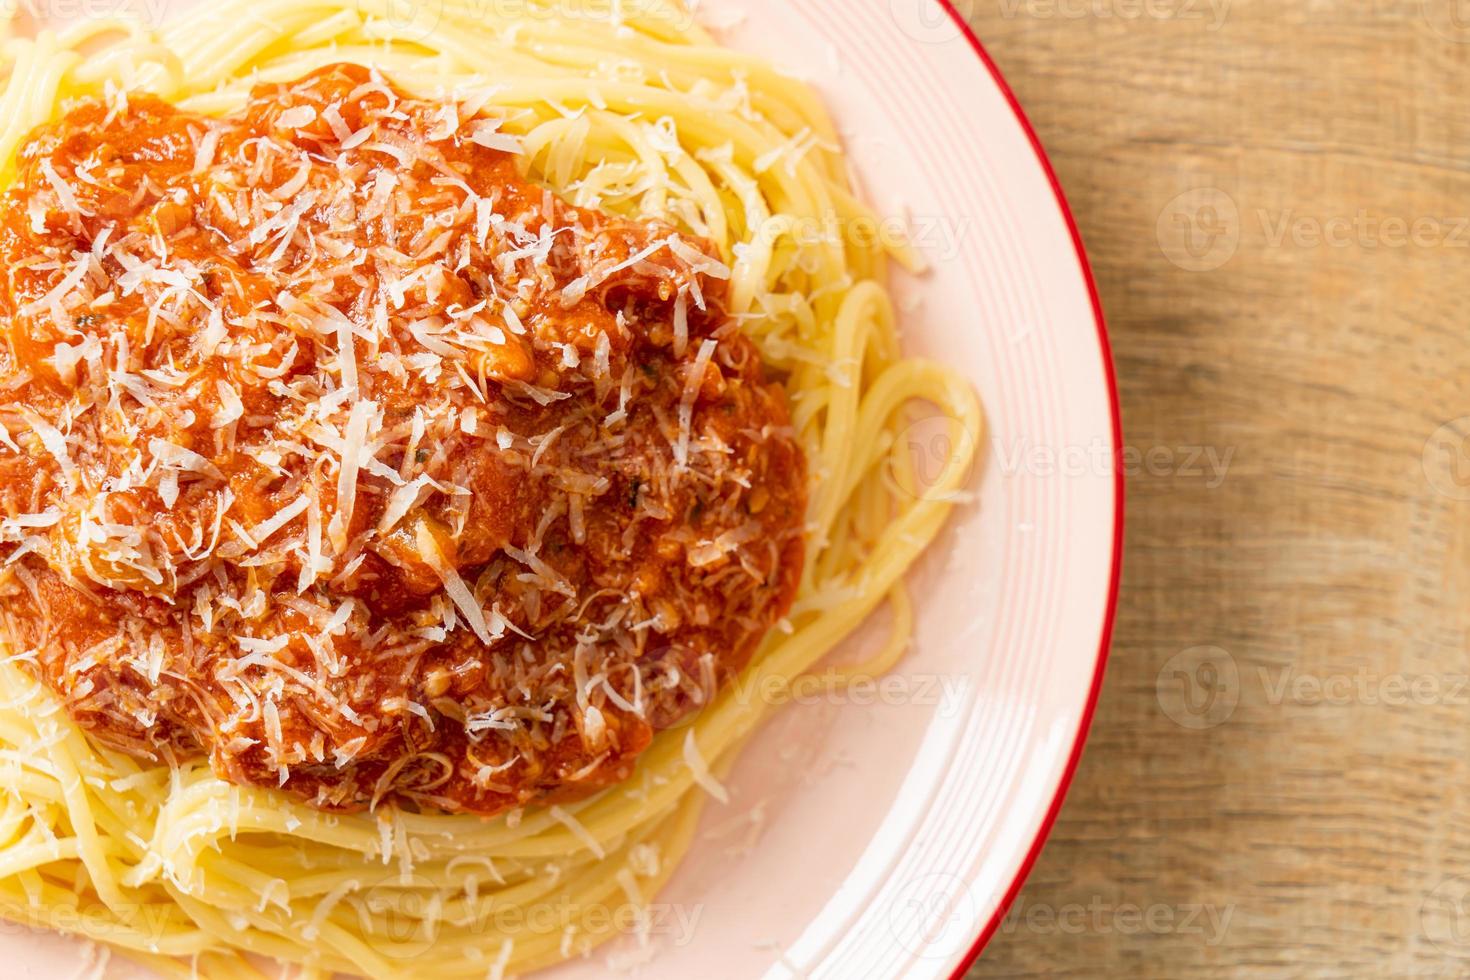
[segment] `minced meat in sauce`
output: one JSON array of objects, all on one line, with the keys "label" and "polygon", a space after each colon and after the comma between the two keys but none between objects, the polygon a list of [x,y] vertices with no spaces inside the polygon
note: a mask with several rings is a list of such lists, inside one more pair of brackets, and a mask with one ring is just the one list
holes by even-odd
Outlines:
[{"label": "minced meat in sauce", "polygon": [[759,353],[725,313],[728,271],[710,245],[667,226],[574,206],[522,176],[517,144],[469,98],[417,101],[362,67],[332,65],[290,85],[260,85],[240,114],[212,119],[140,95],[83,101],[28,140],[0,209],[4,343],[0,345],[1,626],[6,643],[98,741],[157,763],[207,755],[220,777],[280,788],[323,809],[355,810],[383,802],[482,814],[583,795],[626,778],[655,731],[685,717],[742,667],[789,606],[802,568],[807,471],[782,389],[766,379]]}]

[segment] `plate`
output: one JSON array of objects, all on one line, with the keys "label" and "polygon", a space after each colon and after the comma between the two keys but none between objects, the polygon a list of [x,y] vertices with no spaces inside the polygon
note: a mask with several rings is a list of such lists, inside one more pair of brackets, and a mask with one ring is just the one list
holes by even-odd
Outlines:
[{"label": "plate", "polygon": [[[729,46],[757,52],[819,88],[834,113],[862,187],[881,214],[904,215],[932,267],[924,276],[899,275],[895,284],[908,352],[941,358],[973,379],[990,419],[971,494],[911,579],[917,626],[912,652],[892,676],[834,697],[811,692],[777,714],[747,747],[729,781],[732,803],[708,808],[698,844],[655,907],[655,956],[647,962],[620,945],[544,974],[564,980],[605,976],[610,958],[644,978],[703,976],[714,962],[726,977],[948,977],[962,973],[997,927],[1040,849],[1079,757],[1101,681],[1118,582],[1122,520],[1119,417],[1106,334],[1082,245],[1046,157],[1002,77],[952,6],[937,0],[702,0],[696,14]],[[91,944],[4,925],[0,945],[9,977],[148,976],[115,960],[105,966]],[[61,14],[133,12],[158,22],[184,0],[90,0],[46,5]],[[961,436],[938,422],[919,421],[905,433],[921,474]],[[847,658],[869,638],[859,636],[839,656]]]}]

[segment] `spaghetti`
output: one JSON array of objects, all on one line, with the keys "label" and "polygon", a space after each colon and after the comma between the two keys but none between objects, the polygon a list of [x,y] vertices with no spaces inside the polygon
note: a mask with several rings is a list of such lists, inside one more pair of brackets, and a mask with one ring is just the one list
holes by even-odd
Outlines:
[{"label": "spaghetti", "polygon": [[[685,726],[656,734],[624,780],[584,799],[538,802],[489,818],[386,803],[366,812],[329,812],[299,794],[222,779],[204,758],[155,762],[90,735],[18,652],[0,667],[0,916],[95,938],[174,975],[253,976],[248,954],[367,976],[458,978],[520,973],[582,954],[616,934],[647,928],[645,908],[689,849],[704,796],[724,794],[719,778],[775,699],[746,695],[779,690],[811,671],[885,601],[894,613],[891,641],[873,661],[830,676],[888,670],[904,650],[911,617],[901,578],[941,528],[966,477],[983,422],[974,392],[945,367],[901,357],[885,276],[886,251],[850,185],[834,131],[814,94],[760,61],[716,47],[673,2],[624,2],[591,12],[568,0],[502,5],[456,0],[426,5],[432,16],[401,20],[353,0],[223,0],[150,31],[122,22],[91,22],[62,33],[5,42],[9,75],[0,98],[0,181],[18,180],[17,152],[35,127],[60,120],[72,100],[89,96],[114,107],[145,91],[186,112],[221,119],[245,109],[257,84],[294,82],[333,64],[365,65],[419,99],[455,107],[456,117],[497,119],[529,178],[575,207],[668,226],[713,250],[683,252],[687,262],[722,266],[724,311],[786,390],[791,426],[807,457],[806,557],[787,617],[756,646],[748,666]],[[917,402],[936,404],[961,436],[940,472],[919,491],[901,434]],[[450,579],[428,534],[417,550],[447,589]],[[12,573],[3,584],[7,603],[26,603],[27,587]],[[18,541],[33,522],[8,513]],[[887,250],[911,265],[918,259],[899,244]]]}]

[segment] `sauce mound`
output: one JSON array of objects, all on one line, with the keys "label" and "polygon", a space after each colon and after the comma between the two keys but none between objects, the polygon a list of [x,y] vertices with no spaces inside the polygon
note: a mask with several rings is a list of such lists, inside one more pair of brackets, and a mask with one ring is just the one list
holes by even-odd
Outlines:
[{"label": "sauce mound", "polygon": [[365,68],[331,65],[293,84],[258,86],[242,113],[222,119],[188,113],[146,96],[85,101],[28,140],[0,209],[3,339],[0,349],[0,637],[98,741],[140,758],[166,763],[204,755],[225,780],[280,788],[322,809],[356,810],[381,803],[483,814],[583,795],[626,778],[653,735],[708,702],[788,608],[802,570],[806,469],[782,389],[766,380],[757,350],[725,314],[729,272],[709,245],[666,226],[574,206],[521,176],[518,143],[472,101],[417,101]]}]

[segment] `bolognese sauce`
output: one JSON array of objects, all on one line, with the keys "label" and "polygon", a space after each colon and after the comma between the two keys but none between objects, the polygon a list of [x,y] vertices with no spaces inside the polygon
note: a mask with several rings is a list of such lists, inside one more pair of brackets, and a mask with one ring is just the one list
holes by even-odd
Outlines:
[{"label": "bolognese sauce", "polygon": [[661,222],[632,220],[573,204],[522,176],[518,144],[475,100],[415,100],[367,68],[332,65],[291,84],[258,86],[240,114],[207,118],[141,95],[83,101],[27,141],[1,207],[0,496],[3,640],[98,741],[143,759],[171,762],[205,754],[225,780],[280,788],[322,809],[355,810],[384,802],[489,815],[532,802],[576,798],[626,778],[656,731],[688,715],[740,669],[792,601],[803,563],[806,467],[782,388],[768,379],[756,349],[725,313],[729,271],[711,245]]}]

